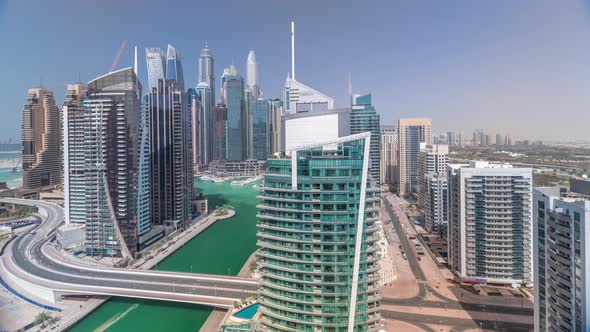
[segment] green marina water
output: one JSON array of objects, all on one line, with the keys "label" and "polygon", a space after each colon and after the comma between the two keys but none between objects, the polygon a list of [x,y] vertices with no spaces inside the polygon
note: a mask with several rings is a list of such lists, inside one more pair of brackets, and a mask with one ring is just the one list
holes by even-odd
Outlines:
[{"label": "green marina water", "polygon": [[[237,213],[233,218],[217,222],[157,265],[157,270],[190,272],[192,267],[192,272],[226,275],[236,275],[256,247],[256,191],[251,184],[242,186],[232,185],[228,182],[218,183],[195,180],[196,190],[208,196],[210,209],[226,204],[232,205]],[[162,331],[173,332],[198,331],[209,315],[211,308],[197,305],[159,301],[121,298],[112,298],[69,330],[74,332],[97,331]]]}]

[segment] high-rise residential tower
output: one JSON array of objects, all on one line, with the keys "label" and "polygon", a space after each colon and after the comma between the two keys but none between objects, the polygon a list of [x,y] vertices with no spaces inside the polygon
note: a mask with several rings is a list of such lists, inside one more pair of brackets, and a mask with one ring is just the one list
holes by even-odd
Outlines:
[{"label": "high-rise residential tower", "polygon": [[535,331],[586,331],[590,329],[587,312],[590,298],[588,262],[589,262],[590,245],[586,240],[590,231],[590,201],[582,198],[566,197],[561,197],[560,188],[534,188],[534,224],[535,284],[535,300],[534,325]]},{"label": "high-rise residential tower", "polygon": [[151,212],[153,224],[173,223],[174,225],[181,226],[190,220],[191,211],[193,167],[190,153],[192,149],[191,132],[191,114],[187,107],[185,93],[175,80],[162,79],[158,81],[158,86],[147,95],[145,104],[149,119],[150,159],[151,171],[150,175],[151,187]]},{"label": "high-rise residential tower", "polygon": [[248,55],[246,66],[247,68],[247,88],[251,90],[253,94],[254,99],[256,100],[261,97],[261,93],[259,83],[259,68],[258,64],[256,60],[255,52],[251,49]]},{"label": "high-rise residential tower", "polygon": [[369,172],[372,178],[376,183],[380,183],[380,116],[372,105],[370,93],[365,95],[356,95],[352,96],[352,102],[350,122],[350,133],[355,134],[365,132],[371,132],[370,168]]},{"label": "high-rise residential tower", "polygon": [[167,52],[166,69],[165,74],[165,78],[171,80],[175,80],[177,87],[184,91],[184,82],[183,69],[181,61],[180,53],[172,46],[168,44]]},{"label": "high-rise residential tower", "polygon": [[63,125],[63,129],[64,189],[64,200],[65,220],[66,224],[73,223],[77,223],[84,224],[86,216],[86,204],[85,193],[86,187],[85,132],[85,112],[82,106],[82,101],[85,97],[85,87],[80,83],[75,84],[68,84],[62,108]]},{"label": "high-rise residential tower", "polygon": [[166,56],[160,48],[146,48],[146,59],[147,69],[148,83],[148,87],[150,91],[154,88],[156,88],[158,80],[166,77]]},{"label": "high-rise residential tower", "polygon": [[53,92],[43,88],[33,88],[28,91],[27,99],[22,111],[22,158],[23,180],[23,189],[37,189],[46,186],[58,185],[62,183],[61,140],[60,114],[55,102]]},{"label": "high-rise residential tower", "polygon": [[132,67],[108,73],[88,82],[87,97],[83,102],[86,118],[84,143],[85,147],[86,175],[86,251],[89,256],[115,256],[134,257],[137,247],[137,237],[150,229],[149,173],[147,132],[145,117],[140,105],[141,85]]},{"label": "high-rise residential tower", "polygon": [[246,135],[245,128],[246,118],[244,108],[244,81],[233,65],[229,70],[225,71],[222,80],[222,99],[226,101],[227,115],[225,155],[227,160],[234,161],[246,160],[246,153],[245,149]]},{"label": "high-rise residential tower", "polygon": [[427,145],[424,143],[420,143],[420,151],[418,155],[418,204],[420,208],[424,209],[424,198],[427,188],[425,179],[429,174],[446,175],[446,168],[448,161],[449,150],[448,145],[437,144],[431,145]]},{"label": "high-rise residential tower", "polygon": [[368,175],[371,132],[367,132],[327,141],[321,141],[292,151],[290,158],[269,159],[258,216],[259,271],[261,275],[259,293],[262,297],[259,322],[263,331],[316,331],[329,329],[335,331],[373,331],[379,329],[380,311],[379,281],[380,277],[377,254],[379,237],[376,224],[380,207],[379,189]]},{"label": "high-rise residential tower", "polygon": [[387,128],[381,127],[381,139],[380,143],[381,163],[380,170],[381,174],[380,178],[381,180],[381,184],[386,186],[388,190],[392,191],[396,189],[398,162],[398,134],[396,128]]},{"label": "high-rise residential tower", "polygon": [[212,91],[206,82],[200,82],[195,89],[189,89],[189,110],[191,111],[192,127],[193,165],[206,165],[211,161],[213,145],[212,140],[212,112],[211,108],[212,102]]},{"label": "high-rise residential tower", "polygon": [[254,110],[253,119],[253,145],[252,143],[253,150],[253,154],[252,159],[265,160],[267,159],[269,154],[268,147],[268,137],[269,133],[268,128],[268,110],[269,102],[261,98],[256,101]]},{"label": "high-rise residential tower", "polygon": [[213,144],[212,155],[212,160],[226,160],[226,138],[227,116],[227,107],[223,104],[218,104],[213,110],[213,115],[212,140]]},{"label": "high-rise residential tower", "polygon": [[216,99],[215,100],[216,95],[215,93],[216,87],[215,83],[214,62],[213,53],[211,49],[206,46],[201,51],[199,58],[198,64],[199,70],[199,76],[198,83],[204,82],[208,85],[211,90],[211,110],[215,107]]},{"label": "high-rise residential tower", "polygon": [[428,172],[424,178],[424,190],[422,203],[424,214],[424,223],[426,230],[432,233],[437,233],[441,235],[445,238],[447,237],[448,213],[448,182],[446,174],[440,174],[433,172]]},{"label": "high-rise residential tower", "polygon": [[431,119],[425,118],[411,118],[407,119],[400,119],[398,123],[398,142],[399,146],[398,155],[399,168],[398,191],[398,195],[407,195],[418,192],[418,155],[420,151],[420,143],[432,144],[432,123]]},{"label": "high-rise residential tower", "polygon": [[447,168],[449,206],[448,237],[449,264],[452,272],[458,277],[464,280],[482,279],[489,283],[514,284],[530,284],[532,280],[532,168],[515,168],[507,164],[498,164],[481,161],[473,161],[469,164],[449,164]]},{"label": "high-rise residential tower", "polygon": [[268,99],[268,118],[267,122],[268,128],[268,154],[271,155],[281,152],[281,116],[282,104],[281,100],[277,98],[278,99]]}]

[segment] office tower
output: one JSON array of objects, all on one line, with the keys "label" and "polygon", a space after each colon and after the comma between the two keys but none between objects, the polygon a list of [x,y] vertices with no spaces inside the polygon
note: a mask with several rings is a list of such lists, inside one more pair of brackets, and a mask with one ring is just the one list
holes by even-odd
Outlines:
[{"label": "office tower", "polygon": [[480,161],[473,161],[469,164],[449,164],[447,169],[449,206],[448,235],[449,264],[455,275],[465,280],[482,279],[490,283],[513,284],[531,283],[532,277],[532,168],[515,168],[507,164],[497,164]]},{"label": "office tower", "polygon": [[149,91],[157,87],[158,80],[166,77],[166,56],[160,48],[146,48],[146,61],[147,65],[148,85]]},{"label": "office tower", "polygon": [[210,108],[212,111],[216,104],[215,93],[216,87],[215,83],[214,64],[213,51],[206,46],[201,51],[198,63],[199,71],[199,77],[198,81],[199,83],[203,82],[207,84],[211,90],[211,104]]},{"label": "office tower", "polygon": [[84,86],[80,83],[75,84],[68,84],[62,108],[63,124],[63,149],[64,199],[65,223],[84,223],[86,215],[85,210],[86,205],[85,194],[86,187],[85,162],[85,113],[82,106],[82,101],[85,97],[86,92]]},{"label": "office tower", "polygon": [[22,110],[22,159],[23,181],[23,189],[38,189],[42,187],[59,185],[62,181],[61,142],[60,114],[55,102],[53,92],[43,88],[29,89],[26,102]]},{"label": "office tower", "polygon": [[382,184],[386,186],[387,190],[395,190],[397,181],[397,174],[398,162],[397,158],[398,152],[398,134],[396,128],[387,128],[381,127],[381,140],[380,144],[381,146],[380,150],[381,156],[381,165],[380,169],[381,173],[380,179]]},{"label": "office tower", "polygon": [[291,113],[326,110],[334,108],[334,99],[296,80],[295,73],[295,39],[294,22],[291,22],[291,65],[291,75],[288,74],[285,83],[283,93],[283,98],[285,113]]},{"label": "office tower", "polygon": [[269,102],[261,98],[256,101],[253,117],[253,154],[252,159],[265,160],[267,159],[269,154],[268,151],[269,132],[268,129],[268,112]]},{"label": "office tower", "polygon": [[465,140],[464,136],[462,132],[461,131],[458,135],[458,145],[460,146],[464,146],[465,144]]},{"label": "office tower", "polygon": [[281,151],[290,154],[293,149],[299,146],[313,144],[317,142],[327,141],[346,136],[350,134],[350,123],[351,113],[350,109],[336,109],[327,111],[315,111],[286,114],[281,117]]},{"label": "office tower", "polygon": [[399,164],[398,195],[407,195],[418,192],[418,156],[420,149],[420,143],[432,144],[432,123],[431,119],[425,118],[410,118],[406,119],[400,119],[398,123],[398,130],[399,154],[398,158]]},{"label": "office tower", "polygon": [[352,96],[352,103],[350,121],[350,134],[355,134],[365,132],[371,132],[370,167],[369,172],[373,180],[379,183],[380,179],[380,116],[372,105],[371,100],[371,94],[364,95],[356,95]]},{"label": "office tower", "polygon": [[180,54],[172,45],[168,45],[166,66],[165,77],[167,79],[176,81],[176,86],[180,89],[184,91],[184,82],[183,71]]},{"label": "office tower", "polygon": [[456,133],[454,132],[449,131],[448,133],[447,131],[447,144],[450,146],[456,145],[460,145],[458,142],[458,138]]},{"label": "office tower", "polygon": [[513,145],[512,138],[510,135],[506,135],[505,138],[505,140],[504,145],[509,146]]},{"label": "office tower", "polygon": [[261,93],[259,85],[259,68],[258,64],[256,60],[255,52],[251,49],[248,55],[246,67],[247,67],[247,88],[251,90],[253,94],[255,100],[261,97]]},{"label": "office tower", "polygon": [[293,151],[290,158],[269,159],[261,201],[258,207],[258,232],[260,288],[258,293],[262,296],[259,321],[261,330],[276,331],[317,331],[329,328],[335,331],[371,331],[379,329],[379,281],[380,277],[376,254],[379,237],[375,223],[378,219],[380,189],[368,177],[370,142],[371,134],[367,132],[313,144]]},{"label": "office tower", "polygon": [[440,174],[433,172],[425,174],[424,183],[424,191],[422,204],[424,213],[425,228],[432,233],[437,233],[446,238],[447,236],[446,232],[448,221],[448,183],[446,174]]},{"label": "office tower", "polygon": [[213,120],[212,141],[213,145],[212,154],[212,160],[226,160],[226,138],[227,116],[227,110],[226,106],[222,104],[218,104],[213,111]]},{"label": "office tower", "polygon": [[237,70],[235,66],[233,64],[229,67],[224,69],[223,73],[221,77],[221,91],[220,98],[221,104],[227,105],[226,94],[226,90],[227,80],[231,77],[237,76],[239,75]]},{"label": "office tower", "polygon": [[191,114],[186,105],[186,95],[176,80],[160,79],[157,88],[153,89],[146,97],[145,105],[149,120],[150,161],[151,169],[150,179],[151,183],[151,207],[152,223],[158,225],[169,223],[181,227],[191,219],[192,181],[193,167],[190,152],[192,148],[191,131]]},{"label": "office tower", "polygon": [[590,246],[586,241],[587,235],[590,231],[590,201],[582,198],[562,197],[559,188],[534,188],[534,216],[535,230],[534,234],[535,272],[535,300],[534,325],[535,331],[586,331],[590,328],[587,317],[587,304],[590,300],[590,291],[587,287],[588,283],[587,278],[590,272],[587,268],[588,258],[587,254],[590,250]]},{"label": "office tower", "polygon": [[282,103],[280,99],[276,98],[277,99],[268,99],[268,118],[267,122],[268,126],[268,155],[273,155],[273,154],[281,152],[281,119]]},{"label": "office tower", "polygon": [[417,161],[418,167],[418,206],[423,209],[425,208],[424,201],[427,189],[425,178],[430,174],[445,175],[449,152],[448,145],[426,145],[425,143],[421,143]]},{"label": "office tower", "polygon": [[496,134],[496,140],[495,144],[498,146],[504,145],[503,144],[503,140],[502,135],[498,134]]},{"label": "office tower", "polygon": [[150,222],[149,163],[147,159],[149,145],[147,140],[146,117],[140,105],[141,85],[133,69],[130,67],[108,73],[88,82],[87,97],[83,102],[84,110],[87,114],[85,123],[86,197],[86,251],[89,256],[123,256],[129,258],[134,257],[137,247],[137,236],[149,230]]},{"label": "office tower", "polygon": [[242,77],[238,75],[237,71],[233,65],[224,74],[222,78],[222,99],[226,101],[227,114],[226,137],[226,159],[232,161],[240,161],[246,159],[245,142],[246,138],[246,134],[244,129],[246,120],[244,108],[244,82]]},{"label": "office tower", "polygon": [[192,126],[191,127],[191,134],[193,150],[193,155],[192,160],[194,166],[201,165],[206,165],[211,161],[213,145],[212,138],[212,127],[213,125],[211,104],[212,92],[209,86],[204,81],[197,84],[196,88],[188,90],[189,109],[191,113]]},{"label": "office tower", "polygon": [[253,144],[253,118],[255,110],[256,104],[256,99],[254,99],[253,91],[247,88],[243,92],[244,103],[243,101],[244,116],[243,131],[244,138],[243,143],[244,159],[253,159],[254,149]]}]

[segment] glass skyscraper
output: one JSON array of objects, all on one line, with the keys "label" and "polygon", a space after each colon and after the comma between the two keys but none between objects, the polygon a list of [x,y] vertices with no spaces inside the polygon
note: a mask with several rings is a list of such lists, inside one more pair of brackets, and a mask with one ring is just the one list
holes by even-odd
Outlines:
[{"label": "glass skyscraper", "polygon": [[190,153],[192,149],[190,121],[191,115],[187,107],[185,93],[175,80],[159,79],[157,88],[153,90],[147,95],[145,105],[150,120],[149,127],[151,177],[151,206],[152,222],[157,225],[166,222],[174,222],[180,226],[189,220],[191,215],[192,183],[193,166]]},{"label": "glass skyscraper", "polygon": [[380,117],[371,103],[371,97],[370,93],[365,95],[357,95],[353,96],[353,100],[351,113],[350,124],[351,128],[349,133],[354,134],[365,132],[371,132],[370,165],[369,171],[372,179],[378,183],[380,182],[380,129]]},{"label": "glass skyscraper", "polygon": [[290,158],[269,159],[258,211],[258,245],[260,249],[259,259],[261,307],[259,331],[375,331],[379,329],[379,283],[380,278],[377,253],[379,237],[375,223],[379,220],[378,213],[380,206],[379,190],[369,178],[368,173],[371,134],[367,132],[322,142],[292,151]]},{"label": "glass skyscraper", "polygon": [[166,66],[165,77],[166,79],[175,80],[176,84],[179,89],[184,91],[184,82],[182,65],[181,61],[180,54],[172,45],[168,45]]},{"label": "glass skyscraper", "polygon": [[246,160],[245,145],[246,138],[244,129],[246,120],[244,112],[244,79],[236,73],[233,75],[224,75],[222,84],[224,89],[223,94],[226,104],[227,114],[225,155],[227,160],[236,161]]},{"label": "glass skyscraper", "polygon": [[147,149],[143,133],[145,124],[142,120],[140,101],[142,87],[132,67],[108,73],[88,82],[87,97],[82,103],[86,114],[84,135],[86,175],[86,251],[89,256],[117,256],[134,257],[137,247],[138,224],[149,220],[149,200],[137,188],[144,190],[148,179],[145,167],[150,167],[140,157]]},{"label": "glass skyscraper", "polygon": [[146,59],[147,67],[148,85],[149,91],[157,87],[157,83],[159,79],[165,78],[165,66],[166,58],[163,52],[160,48],[146,48]]},{"label": "glass skyscraper", "polygon": [[198,64],[199,68],[199,77],[198,81],[199,83],[203,82],[208,84],[208,85],[211,90],[211,108],[212,110],[215,106],[216,99],[215,98],[216,94],[215,93],[216,87],[215,83],[214,62],[213,54],[212,50],[205,46],[201,51],[199,58]]},{"label": "glass skyscraper", "polygon": [[268,117],[269,101],[262,99],[258,99],[255,104],[253,118],[253,159],[263,160],[267,159],[269,154],[268,151]]}]

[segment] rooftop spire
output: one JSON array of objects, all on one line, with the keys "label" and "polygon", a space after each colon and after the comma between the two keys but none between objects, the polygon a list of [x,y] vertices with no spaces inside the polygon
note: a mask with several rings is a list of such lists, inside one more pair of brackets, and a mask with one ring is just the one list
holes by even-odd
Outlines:
[{"label": "rooftop spire", "polygon": [[291,71],[291,73],[292,79],[295,80],[295,25],[293,20],[291,23]]}]

